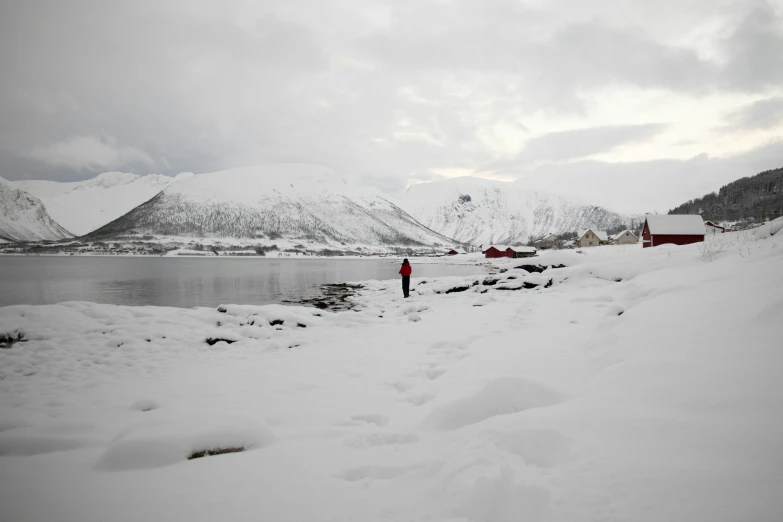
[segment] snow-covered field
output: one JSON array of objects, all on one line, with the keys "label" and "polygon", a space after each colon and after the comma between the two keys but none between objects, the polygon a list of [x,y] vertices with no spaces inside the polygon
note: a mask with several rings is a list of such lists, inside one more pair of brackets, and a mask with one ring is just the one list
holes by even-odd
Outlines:
[{"label": "snow-covered field", "polygon": [[[4,521],[137,521],[141,520],[398,521],[772,521],[783,514],[783,342],[783,236],[769,226],[746,234],[726,234],[718,244],[652,248],[612,247],[546,253],[537,258],[503,261],[508,271],[494,276],[412,279],[413,297],[403,301],[397,282],[369,282],[356,299],[360,311],[333,313],[302,307],[225,305],[222,310],[108,306],[85,303],[0,308],[0,334],[23,339],[0,351],[0,512]],[[532,274],[512,267],[530,263],[567,266]],[[242,448],[246,451],[188,460],[188,456],[213,450]]]}]

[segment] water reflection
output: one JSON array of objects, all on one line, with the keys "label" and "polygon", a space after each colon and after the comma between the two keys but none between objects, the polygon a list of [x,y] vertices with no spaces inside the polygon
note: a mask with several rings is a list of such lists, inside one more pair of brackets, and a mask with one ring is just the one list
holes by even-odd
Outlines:
[{"label": "water reflection", "polygon": [[[397,279],[397,263],[390,260],[368,259],[251,259],[107,257],[0,257],[0,306],[15,304],[48,304],[77,300],[124,305],[148,305],[184,307],[215,306],[221,303],[250,304],[278,303],[285,299],[294,299],[315,294],[319,284],[376,279]],[[467,275],[485,272],[481,267],[439,264],[433,265],[414,265],[414,276]]]}]

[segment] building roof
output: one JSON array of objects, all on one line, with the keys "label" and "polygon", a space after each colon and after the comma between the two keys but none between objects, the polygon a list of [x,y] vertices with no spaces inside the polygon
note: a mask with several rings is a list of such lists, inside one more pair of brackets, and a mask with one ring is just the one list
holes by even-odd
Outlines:
[{"label": "building roof", "polygon": [[710,226],[716,228],[720,228],[725,230],[725,227],[722,226],[711,222],[711,221],[708,220],[704,222],[705,227],[708,226]]},{"label": "building roof", "polygon": [[635,238],[637,237],[634,233],[626,229],[618,233],[611,236],[612,239],[614,240],[618,239],[622,236],[627,233],[631,235]]},{"label": "building roof", "polygon": [[453,248],[448,250],[448,252],[456,251],[458,254],[463,254],[467,253],[464,249],[460,248]]},{"label": "building roof", "polygon": [[588,231],[592,231],[599,239],[601,241],[608,241],[608,236],[606,231],[603,231],[591,229],[584,230],[578,230],[577,235],[578,239],[581,239]]},{"label": "building roof", "polygon": [[534,253],[538,250],[534,247],[530,246],[511,246],[506,248],[509,249],[515,252],[522,253]]},{"label": "building roof", "polygon": [[676,235],[705,235],[706,231],[702,218],[698,215],[646,215],[646,221],[650,234]]},{"label": "building roof", "polygon": [[482,253],[485,252],[491,248],[494,248],[500,251],[504,251],[507,250],[508,246],[506,245],[488,245],[487,248],[482,251]]}]

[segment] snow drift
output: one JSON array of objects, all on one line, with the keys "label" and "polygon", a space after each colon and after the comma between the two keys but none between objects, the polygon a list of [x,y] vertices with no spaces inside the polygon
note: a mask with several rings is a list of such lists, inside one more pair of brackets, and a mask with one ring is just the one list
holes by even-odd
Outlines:
[{"label": "snow drift", "polygon": [[780,323],[783,319],[783,218],[751,232],[715,235],[722,245],[708,260],[695,245],[641,249],[639,245],[545,252],[524,269],[516,259],[492,260],[497,274],[440,278],[413,277],[411,299],[403,299],[397,281],[366,281],[353,298],[357,310],[334,312],[303,307],[218,305],[192,309],[110,306],[83,302],[0,308],[0,337],[15,340],[0,352],[0,514],[13,521],[268,520],[279,522],[324,521],[565,522],[587,520],[658,522],[663,520],[721,522],[778,520],[783,509],[783,391]]}]

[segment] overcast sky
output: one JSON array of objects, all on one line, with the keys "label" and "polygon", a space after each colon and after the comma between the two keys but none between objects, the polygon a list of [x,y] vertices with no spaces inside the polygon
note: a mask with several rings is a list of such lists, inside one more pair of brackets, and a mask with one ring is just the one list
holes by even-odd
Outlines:
[{"label": "overcast sky", "polygon": [[80,180],[111,170],[150,173],[209,172],[243,165],[296,161],[319,163],[385,189],[402,189],[410,183],[463,175],[509,180],[627,212],[663,211],[737,178],[783,165],[783,0],[755,1],[704,0],[269,0],[223,1],[6,0],[0,3],[0,176],[10,179]]}]

